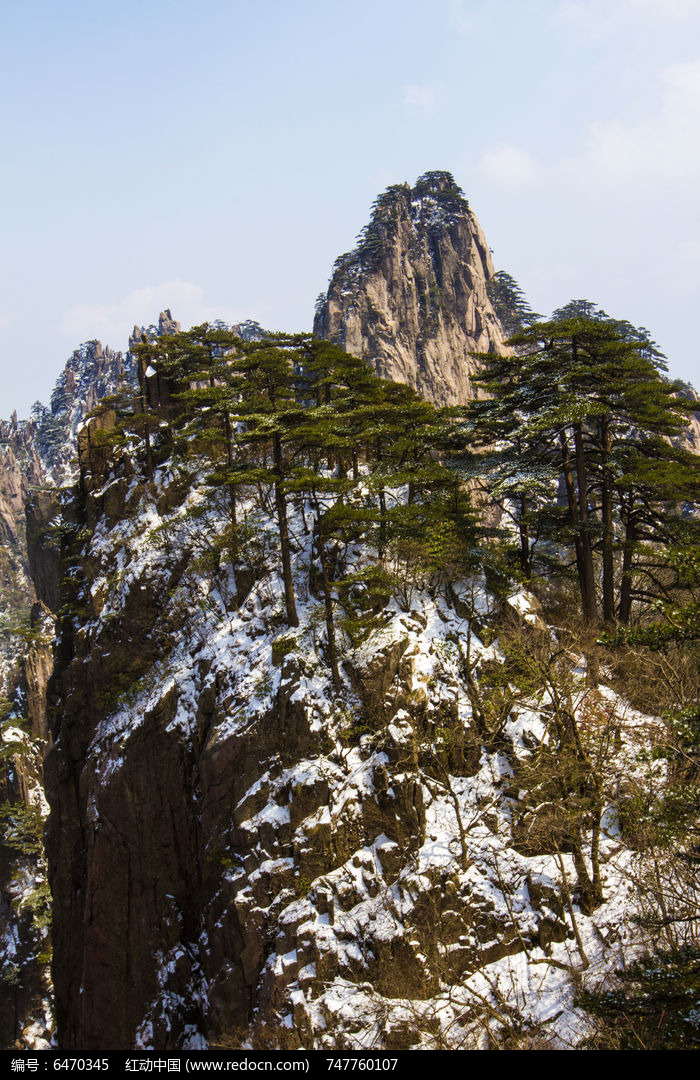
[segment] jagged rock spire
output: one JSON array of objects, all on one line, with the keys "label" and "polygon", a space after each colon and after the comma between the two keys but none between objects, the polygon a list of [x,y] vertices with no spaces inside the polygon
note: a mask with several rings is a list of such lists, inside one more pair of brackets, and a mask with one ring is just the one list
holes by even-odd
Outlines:
[{"label": "jagged rock spire", "polygon": [[179,333],[181,329],[181,324],[177,321],[173,319],[171,309],[168,308],[160,312],[157,326],[153,324],[146,327],[135,324],[129,339],[129,349],[140,343],[144,334],[150,339],[169,334]]},{"label": "jagged rock spire", "polygon": [[482,229],[453,177],[448,172],[428,172],[411,188],[407,183],[391,186],[375,201],[370,222],[359,234],[357,248],[337,259],[326,296],[319,298],[314,326],[314,333],[339,343],[350,353],[367,357],[381,376],[407,383],[438,404],[462,403],[475,396],[471,378],[477,366],[471,353],[503,350],[506,336],[489,299],[486,286],[495,271]]}]

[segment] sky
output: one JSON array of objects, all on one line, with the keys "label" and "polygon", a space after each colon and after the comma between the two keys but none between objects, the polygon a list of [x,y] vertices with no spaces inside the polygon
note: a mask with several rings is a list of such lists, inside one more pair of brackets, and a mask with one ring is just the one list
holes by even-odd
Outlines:
[{"label": "sky", "polygon": [[545,316],[572,298],[592,299],[612,315],[646,327],[667,356],[670,374],[700,384],[694,323],[700,273],[700,0],[419,0],[267,0],[263,6],[237,0],[61,0],[1,0],[0,107],[3,136],[0,175],[5,247],[0,284],[1,416],[27,416],[34,400],[46,401],[71,350],[90,338],[123,350],[134,323],[149,324],[168,306],[184,327],[220,317],[228,321],[253,318],[272,330],[310,330],[316,296],[326,289],[334,259],[354,246],[375,197],[386,187],[437,169],[451,171],[483,226],[496,266],[516,278],[533,308]]}]

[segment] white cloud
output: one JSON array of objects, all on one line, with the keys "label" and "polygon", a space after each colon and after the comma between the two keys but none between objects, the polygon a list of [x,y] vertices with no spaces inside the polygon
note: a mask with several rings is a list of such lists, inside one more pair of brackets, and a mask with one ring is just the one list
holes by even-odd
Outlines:
[{"label": "white cloud", "polygon": [[232,323],[248,316],[227,308],[214,308],[205,301],[204,290],[196,284],[179,279],[143,287],[131,292],[120,301],[113,304],[75,304],[65,311],[60,323],[60,330],[74,341],[83,341],[97,338],[107,344],[118,345],[125,342],[134,325],[148,325],[157,321],[159,312],[167,308],[171,309],[173,317],[185,327],[220,318]]},{"label": "white cloud", "polygon": [[700,64],[699,60],[669,65],[658,74],[658,106],[631,124],[617,119],[589,124],[582,134],[579,151],[551,162],[545,169],[528,150],[511,144],[502,144],[486,151],[481,158],[482,169],[496,183],[505,187],[524,187],[543,181],[556,184],[563,182],[570,188],[582,187],[595,190],[610,190],[626,188],[631,192],[673,191],[675,197],[684,190],[695,195],[700,175]]},{"label": "white cloud", "polygon": [[578,32],[590,37],[604,37],[617,32],[630,25],[638,26],[642,22],[648,24],[660,21],[681,20],[700,13],[700,0],[613,0],[564,0],[555,7],[554,15],[555,21],[570,25]]},{"label": "white cloud", "polygon": [[403,101],[405,105],[424,113],[434,112],[443,97],[444,87],[442,83],[433,83],[431,84],[409,84],[403,87]]},{"label": "white cloud", "polygon": [[660,72],[661,90],[659,108],[631,125],[616,120],[591,125],[588,131],[585,150],[560,164],[562,171],[570,177],[594,186],[632,184],[637,188],[653,187],[658,181],[667,182],[694,183],[700,173],[700,141],[697,136],[700,125],[700,60],[672,65]]},{"label": "white cloud", "polygon": [[662,263],[662,273],[668,287],[672,288],[677,297],[695,297],[697,290],[697,283],[700,276],[700,239],[684,239],[671,248],[667,258]]},{"label": "white cloud", "polygon": [[468,10],[464,0],[450,0],[450,14],[453,22],[459,34],[468,37],[472,36],[475,32],[479,24],[479,12],[474,9],[473,0],[471,0]]},{"label": "white cloud", "polygon": [[662,77],[667,85],[667,105],[674,106],[680,102],[684,103],[697,111],[700,107],[700,58],[695,61],[687,63],[677,63],[663,70]]},{"label": "white cloud", "polygon": [[540,175],[540,168],[535,158],[528,152],[515,146],[507,144],[503,144],[484,153],[481,162],[482,167],[488,176],[498,184],[508,187],[519,187],[528,186],[536,182]]}]

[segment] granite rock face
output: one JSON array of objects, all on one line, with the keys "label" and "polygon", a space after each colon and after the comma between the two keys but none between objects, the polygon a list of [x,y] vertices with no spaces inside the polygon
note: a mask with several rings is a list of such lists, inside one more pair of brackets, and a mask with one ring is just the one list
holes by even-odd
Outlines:
[{"label": "granite rock face", "polygon": [[52,1017],[46,867],[39,846],[28,843],[28,825],[40,835],[47,808],[43,793],[43,756],[49,737],[45,692],[53,667],[53,648],[60,568],[57,533],[61,506],[54,489],[74,480],[77,473],[76,435],[86,416],[104,396],[114,392],[134,375],[130,358],[90,340],[72,353],[57,381],[48,406],[36,402],[30,419],[0,421],[0,696],[8,699],[0,728],[4,764],[0,774],[0,800],[8,816],[4,823],[5,843],[0,845],[0,940],[3,957],[0,989],[0,1045],[39,1049],[50,1044]]},{"label": "granite rock face", "polygon": [[158,322],[148,327],[139,326],[135,324],[129,339],[129,350],[141,343],[144,335],[149,339],[159,337],[165,335],[177,333],[181,330],[181,324],[177,321],[173,319],[171,309],[168,308],[160,312]]},{"label": "granite rock face", "polygon": [[72,482],[77,474],[76,436],[86,417],[103,397],[115,393],[122,384],[130,385],[135,379],[135,369],[131,356],[104,346],[96,339],[83,344],[73,352],[57,381],[48,408],[38,403],[33,409],[36,425],[35,443],[43,468],[45,484],[60,486]]},{"label": "granite rock face", "polygon": [[[42,465],[34,445],[35,427],[32,421],[26,422],[18,421],[16,415],[8,422],[0,421],[0,619],[5,630],[17,624],[28,610],[35,597],[26,555],[25,504],[31,487],[41,482],[43,474]],[[16,665],[23,650],[22,641],[5,633],[0,640],[0,695],[7,696],[11,694],[16,673]]]},{"label": "granite rock face", "polygon": [[687,384],[682,393],[682,396],[696,407],[694,412],[689,415],[688,424],[686,429],[674,442],[681,447],[696,454],[700,454],[700,398],[694,388]]},{"label": "granite rock face", "polygon": [[[80,439],[81,482],[62,504],[60,618],[49,696],[53,741],[46,763],[49,874],[54,902],[54,974],[58,1042],[66,1052],[124,1047],[159,1051],[251,1046],[257,1049],[392,1049],[501,1045],[524,1025],[539,1034],[541,1000],[555,1001],[564,1039],[581,964],[598,974],[616,965],[624,918],[617,900],[624,879],[615,867],[623,846],[618,834],[601,842],[607,902],[572,915],[581,868],[538,803],[528,803],[517,778],[542,743],[555,698],[525,689],[519,699],[494,697],[504,656],[493,639],[502,620],[521,619],[523,649],[544,648],[549,638],[533,597],[519,591],[504,612],[479,571],[452,582],[424,578],[392,596],[361,633],[344,637],[338,687],[331,678],[312,565],[318,558],[308,501],[298,497],[288,504],[299,626],[287,625],[281,594],[277,522],[252,485],[237,504],[252,543],[249,589],[241,596],[222,542],[230,525],[230,506],[212,497],[205,470],[165,457],[149,479],[137,459],[117,447],[110,458],[88,430]],[[640,718],[606,688],[590,690],[582,668],[569,704],[585,722],[604,704],[620,719],[620,763],[631,761],[623,719],[635,739]],[[358,543],[344,554],[344,572],[358,581],[369,564],[369,550]],[[34,554],[49,578],[54,556],[40,547]],[[616,788],[622,764],[611,769],[610,782]]]},{"label": "granite rock face", "polygon": [[[72,442],[53,439],[55,476],[74,475],[76,444],[79,482],[55,501],[41,491],[28,503],[29,557],[34,584],[32,623],[40,632],[25,661],[26,701],[34,734],[51,742],[45,768],[50,814],[47,849],[52,893],[55,997],[59,1044],[64,1052],[141,1048],[162,1052],[213,1047],[362,1049],[500,1044],[512,1022],[537,1029],[541,999],[556,1001],[545,1023],[574,1010],[571,972],[613,970],[626,929],[615,898],[625,880],[615,861],[626,856],[618,836],[602,841],[610,901],[593,913],[573,914],[574,860],[519,803],[518,771],[541,743],[553,705],[543,696],[526,699],[491,730],[480,707],[479,684],[497,686],[499,605],[481,575],[419,584],[391,603],[362,640],[345,639],[339,692],[329,676],[308,510],[300,496],[289,503],[300,626],[287,627],[281,602],[277,527],[264,497],[251,486],[238,508],[253,554],[242,591],[229,558],[230,509],[213,496],[202,462],[163,457],[148,479],[139,468],[138,452],[101,438],[116,416],[108,410],[80,428],[80,410],[110,390],[110,372],[134,380],[136,366],[92,341],[72,355],[50,409],[33,421],[51,442],[52,421],[65,420]],[[493,268],[481,229],[449,174],[433,173],[383,194],[355,252],[341,257],[317,316],[315,331],[372,360],[379,374],[408,383],[441,405],[473,397],[474,353],[500,350],[504,335],[485,289]],[[602,703],[640,723],[607,689],[591,691],[582,675],[575,689],[584,720]],[[8,890],[13,858],[0,865],[0,932],[20,938]],[[537,623],[534,598],[519,594],[512,610],[524,613],[524,641],[534,647],[547,630]],[[20,476],[14,470],[0,498],[0,528],[11,531]],[[135,327],[130,344],[179,329],[168,310],[153,327]],[[368,555],[358,547],[345,554],[348,575],[368,571]],[[21,1028],[17,1012],[0,1020],[2,1032]],[[626,743],[612,776],[629,774]],[[158,396],[149,404],[165,427],[166,409]],[[36,981],[31,1008],[42,1005],[43,982]],[[241,336],[258,337],[259,326],[240,325]]]},{"label": "granite rock face", "polygon": [[[15,412],[9,421],[0,421],[0,618],[8,629],[28,621],[30,608],[38,596],[30,570],[28,553],[37,527],[31,516],[39,504],[29,498],[39,490],[72,482],[77,474],[76,435],[87,415],[103,397],[116,391],[120,384],[135,379],[135,370],[130,359],[94,340],[82,345],[72,353],[56,383],[48,406],[36,402],[30,419],[19,420]],[[11,696],[17,679],[17,662],[23,650],[20,638],[5,633],[0,640],[0,694]],[[25,521],[29,504],[30,522]],[[42,519],[42,529],[50,523]]]},{"label": "granite rock face", "polygon": [[502,351],[505,335],[485,289],[494,272],[490,251],[479,223],[450,174],[435,171],[420,178],[412,189],[408,184],[391,186],[375,203],[371,221],[361,234],[357,249],[337,259],[326,296],[319,298],[314,326],[315,333],[340,344],[349,352],[370,360],[380,376],[409,384],[424,396],[440,405],[463,403],[475,396],[471,378],[479,366],[472,353]]},{"label": "granite rock face", "polygon": [[[226,508],[217,507],[194,482],[183,490],[168,469],[150,484],[135,475],[127,457],[115,460],[106,484],[130,481],[130,500],[117,515],[106,509],[88,439],[80,452],[85,481],[64,508],[64,583],[55,672],[49,686],[54,741],[45,767],[50,810],[47,847],[54,904],[54,972],[59,1043],[65,1051],[137,1046],[161,1051],[239,1045],[249,1039],[257,1048],[358,1047],[371,1036],[376,1047],[411,1046],[439,1013],[440,989],[539,942],[565,942],[568,930],[557,905],[523,903],[521,921],[493,899],[500,850],[509,847],[509,802],[500,778],[507,743],[486,747],[468,710],[455,640],[470,630],[452,598],[418,594],[407,611],[392,607],[389,623],[344,655],[342,693],[334,694],[315,620],[318,599],[310,592],[308,565],[314,541],[300,509],[290,519],[300,547],[294,566],[301,621],[291,632],[280,613],[275,562],[261,562],[246,600],[237,599],[229,567],[203,573],[197,550],[227,526]],[[274,551],[275,524],[251,499],[240,507],[267,548]],[[520,858],[508,887],[523,892],[536,864]],[[405,1000],[429,1019],[407,1023]],[[454,731],[444,747],[435,745],[438,731]],[[490,654],[475,638],[471,648],[486,660]],[[460,840],[460,822],[469,820],[469,835]],[[460,611],[473,613],[473,603],[464,598]]]}]

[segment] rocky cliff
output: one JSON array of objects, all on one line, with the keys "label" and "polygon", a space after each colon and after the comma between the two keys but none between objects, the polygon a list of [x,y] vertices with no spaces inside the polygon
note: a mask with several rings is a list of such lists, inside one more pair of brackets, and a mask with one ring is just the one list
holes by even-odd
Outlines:
[{"label": "rocky cliff", "polygon": [[[77,436],[88,415],[102,399],[122,388],[134,387],[136,380],[136,366],[130,351],[124,355],[93,339],[73,351],[56,382],[48,406],[36,401],[30,419],[19,420],[16,413],[7,421],[0,421],[0,610],[3,638],[0,648],[0,695],[11,693],[16,676],[12,671],[12,662],[22,651],[22,641],[12,636],[11,629],[28,622],[30,605],[36,600],[37,592],[29,566],[33,530],[46,528],[44,519],[46,496],[37,503],[29,497],[41,489],[59,488],[74,483],[78,474]],[[157,336],[178,331],[181,325],[173,320],[170,309],[160,313],[158,325],[146,328],[134,326],[130,346],[140,341],[143,333]],[[28,506],[30,521],[26,522]],[[37,512],[41,521],[34,520]]]},{"label": "rocky cliff", "polygon": [[407,183],[390,187],[374,204],[371,220],[360,236],[355,250],[337,259],[326,296],[319,298],[314,326],[315,334],[341,344],[349,353],[370,359],[380,376],[408,384],[439,405],[462,403],[475,396],[471,378],[478,367],[472,353],[500,351],[506,336],[488,296],[486,286],[494,271],[489,249],[476,217],[449,173],[433,171],[420,178],[412,189]]},{"label": "rocky cliff", "polygon": [[[28,557],[35,599],[21,701],[34,737],[47,738],[39,719],[51,716],[45,780],[51,808],[46,843],[53,903],[55,1005],[59,1046],[84,1053],[140,1047],[162,1052],[217,1047],[361,1049],[576,1047],[591,1029],[578,1003],[582,987],[595,987],[647,946],[657,883],[668,911],[689,891],[683,860],[658,860],[634,814],[670,776],[662,753],[669,732],[657,715],[625,702],[563,605],[548,629],[536,599],[470,558],[431,563],[450,543],[449,529],[387,545],[371,524],[374,505],[399,526],[419,498],[406,453],[392,479],[385,460],[371,476],[366,454],[341,467],[342,438],[309,495],[309,478],[330,438],[320,397],[310,453],[288,491],[266,482],[274,441],[262,431],[252,460],[212,473],[212,460],[235,442],[213,378],[189,397],[210,403],[176,433],[158,395],[143,394],[154,415],[146,427],[117,430],[114,410],[80,427],[88,402],[109,391],[108,369],[134,381],[137,366],[93,342],[74,353],[48,410],[37,409],[32,437],[13,420],[7,438],[18,442],[0,506],[1,527],[13,530],[11,510],[50,459],[56,479],[69,477],[77,433],[78,481],[55,497],[41,490],[28,502]],[[317,333],[371,359],[380,375],[408,382],[440,404],[472,397],[473,352],[501,349],[504,337],[485,290],[492,269],[483,234],[449,174],[434,173],[382,195],[356,251],[340,259],[316,320]],[[20,965],[41,975],[48,939],[28,903],[44,885],[42,869],[0,850],[0,927],[8,960],[1,1026],[5,1044],[39,1045],[51,1035],[45,980],[16,979]],[[7,795],[43,814],[29,734],[7,723],[3,725]],[[298,626],[288,624],[276,506],[284,496]],[[356,532],[321,538],[319,500],[331,512],[339,492],[337,520],[355,522]],[[154,327],[135,328],[130,345],[179,329],[168,310]],[[328,608],[338,639],[337,673],[332,671]],[[261,328],[243,323],[240,335],[255,341]]]},{"label": "rocky cliff", "polygon": [[88,414],[102,397],[115,392],[120,385],[129,385],[135,376],[131,358],[104,347],[98,340],[84,343],[71,355],[57,381],[48,407],[36,402],[29,420],[18,420],[16,412],[9,421],[0,422],[0,696],[12,696],[18,681],[18,662],[24,650],[24,641],[15,631],[30,631],[30,608],[37,596],[29,566],[28,547],[32,541],[32,522],[27,535],[26,509],[32,493],[43,488],[59,487],[74,480],[77,474],[77,432]]},{"label": "rocky cliff", "polygon": [[[639,904],[631,885],[643,862],[621,831],[617,806],[663,775],[664,763],[648,766],[660,722],[638,712],[593,678],[568,631],[548,632],[533,597],[520,592],[495,599],[479,569],[458,578],[411,571],[410,554],[401,555],[381,597],[367,590],[374,564],[367,542],[331,546],[327,551],[355,597],[340,590],[335,604],[342,649],[338,685],[331,675],[313,500],[300,494],[290,500],[288,521],[299,626],[286,625],[280,567],[279,530],[261,482],[238,493],[236,542],[232,546],[229,499],[215,496],[192,454],[179,461],[163,454],[151,480],[138,470],[139,446],[108,452],[97,433],[81,441],[81,485],[64,501],[62,615],[50,696],[54,741],[45,766],[50,804],[48,850],[54,906],[54,968],[58,1038],[65,1051],[141,1047],[162,1052],[220,1046],[271,1048],[534,1047],[576,1045],[589,1023],[574,1003],[582,984],[595,984],[636,948],[628,912]],[[585,747],[569,785],[554,751],[562,715]],[[591,805],[590,761],[604,755],[607,768],[595,773],[597,820],[580,809]],[[364,514],[371,490],[371,478],[353,497]],[[385,490],[384,500],[399,503],[406,492]]]},{"label": "rocky cliff", "polygon": [[[0,971],[0,1045],[42,1047],[52,1036],[52,991],[50,979],[46,869],[42,851],[43,820],[48,810],[43,793],[43,757],[50,735],[47,717],[46,690],[52,672],[56,614],[59,608],[61,507],[58,491],[78,479],[78,440],[87,416],[104,397],[132,388],[138,374],[131,349],[145,337],[151,340],[181,329],[167,309],[151,327],[134,327],[126,356],[92,340],[73,351],[56,383],[48,406],[35,403],[30,420],[0,421],[0,729],[0,752],[4,766],[0,775],[0,805],[4,842],[0,844],[0,936],[4,957]],[[259,337],[262,329],[250,320],[234,328],[243,338]]]},{"label": "rocky cliff", "polygon": [[59,486],[74,481],[77,470],[76,435],[86,417],[103,397],[115,393],[121,384],[131,385],[136,377],[130,354],[125,355],[102,345],[100,341],[94,340],[85,343],[72,353],[56,383],[48,407],[37,402],[33,408],[33,416],[36,426],[34,445],[42,466],[44,485]]},{"label": "rocky cliff", "polygon": [[13,633],[13,628],[27,622],[31,603],[35,598],[26,556],[25,506],[30,490],[43,480],[43,467],[35,446],[36,425],[32,421],[24,422],[18,420],[15,414],[9,422],[0,422],[0,696],[6,697],[12,693],[16,679],[16,668],[24,648],[23,641]]},{"label": "rocky cliff", "polygon": [[696,454],[700,454],[700,407],[700,397],[694,388],[689,384],[682,384],[681,393],[683,397],[694,405],[696,409],[689,417],[688,425],[686,431],[674,442],[678,445]]},{"label": "rocky cliff", "polygon": [[19,421],[15,413],[9,422],[0,422],[0,694],[3,700],[0,715],[0,809],[3,839],[0,845],[0,938],[3,956],[0,971],[0,1045],[42,1047],[50,1040],[53,1023],[50,973],[49,900],[42,846],[43,822],[48,810],[43,793],[43,754],[49,738],[45,690],[53,668],[54,614],[58,606],[59,550],[54,528],[60,518],[60,504],[50,490],[73,481],[77,474],[76,433],[98,401],[134,377],[130,359],[92,340],[73,352],[57,381],[48,407],[36,402],[29,420]]}]

